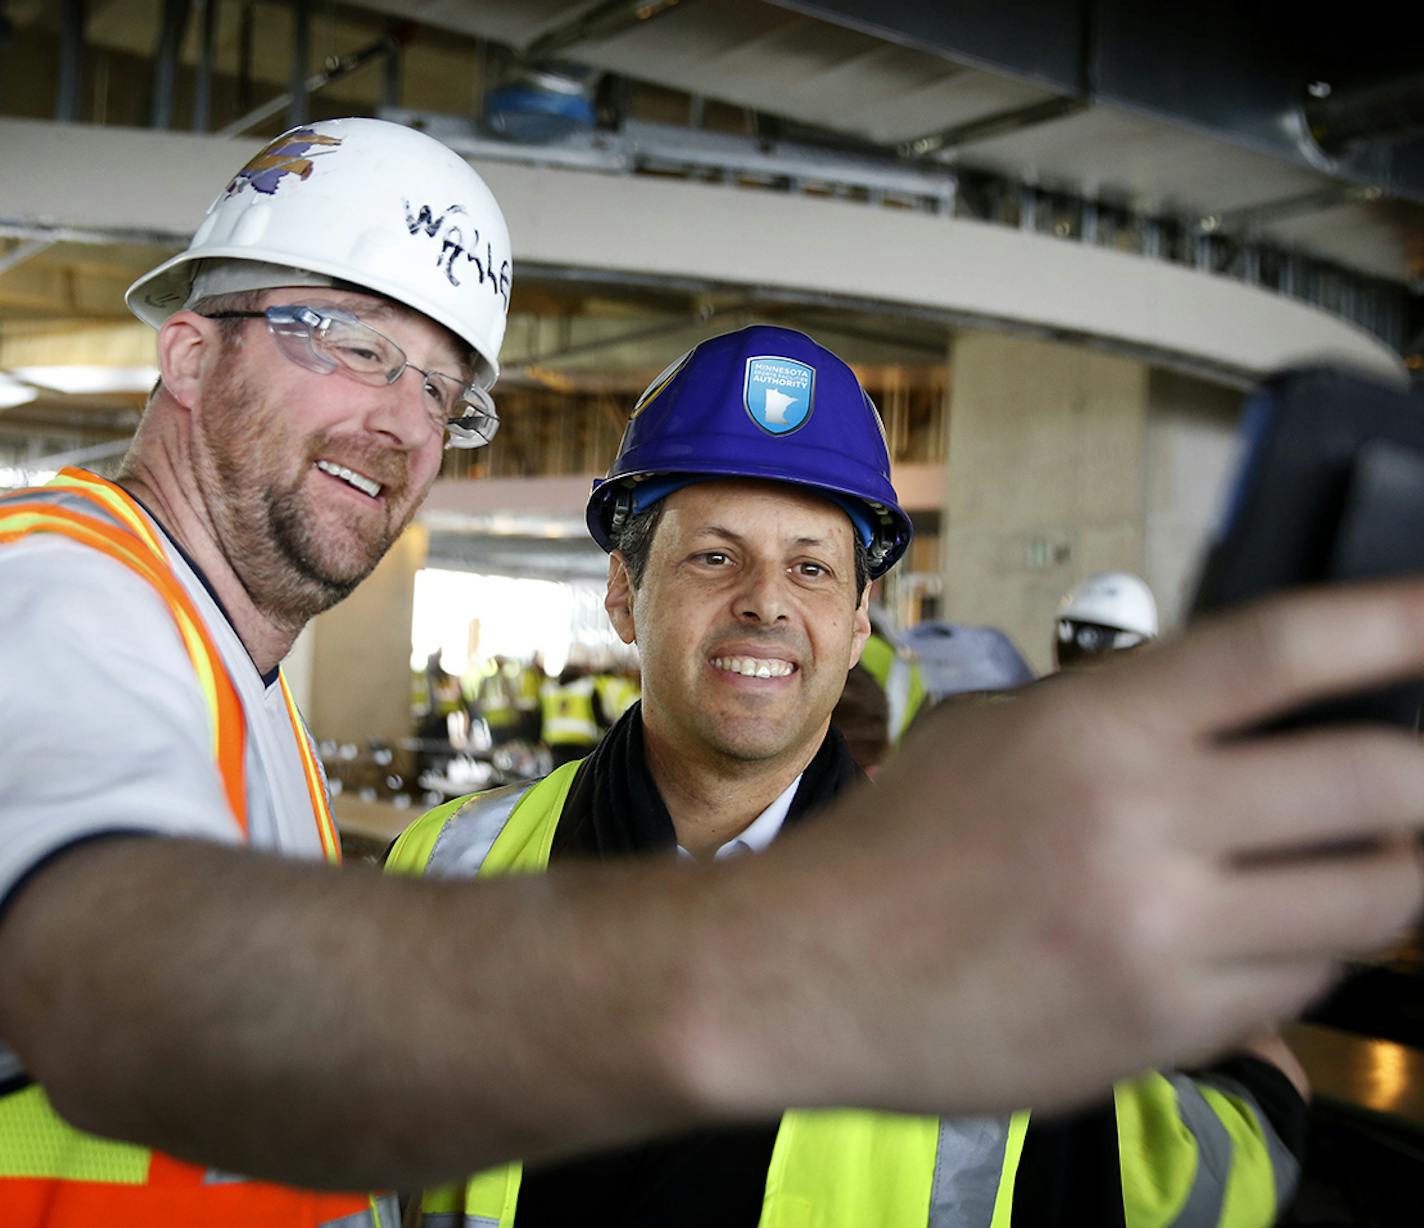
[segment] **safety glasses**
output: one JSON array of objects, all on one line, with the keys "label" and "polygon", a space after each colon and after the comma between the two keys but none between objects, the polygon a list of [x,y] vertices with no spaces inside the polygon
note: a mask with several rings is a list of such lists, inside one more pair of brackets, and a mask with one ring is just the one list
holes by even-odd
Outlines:
[{"label": "safety glasses", "polygon": [[499,420],[492,398],[486,389],[444,372],[424,370],[410,363],[400,346],[350,313],[331,308],[320,310],[301,304],[284,304],[261,311],[227,311],[206,313],[206,319],[265,319],[277,346],[291,362],[322,375],[339,371],[371,386],[392,385],[408,368],[420,375],[432,424],[446,434],[447,447],[477,448],[489,443],[498,430]]}]

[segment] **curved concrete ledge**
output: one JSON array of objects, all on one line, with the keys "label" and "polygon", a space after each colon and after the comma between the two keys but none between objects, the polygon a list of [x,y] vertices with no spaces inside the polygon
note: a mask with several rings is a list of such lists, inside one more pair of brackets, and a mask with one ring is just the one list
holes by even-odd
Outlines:
[{"label": "curved concrete ledge", "polygon": [[510,216],[515,251],[526,261],[644,276],[661,274],[893,304],[1065,335],[1102,339],[1149,357],[1174,357],[1189,365],[1250,377],[1293,363],[1329,360],[1349,363],[1383,374],[1403,376],[1402,360],[1392,349],[1362,329],[1307,305],[1239,281],[1141,257],[991,225],[835,201],[648,178],[620,178],[502,165],[480,167]]},{"label": "curved concrete ledge", "polygon": [[[1400,356],[1365,330],[1304,304],[1234,280],[1153,260],[987,224],[841,202],[677,181],[488,163],[479,166],[509,217],[518,262],[646,280],[670,279],[755,287],[933,312],[963,323],[979,322],[1095,341],[1150,359],[1246,379],[1295,362],[1336,361],[1402,379]],[[0,120],[0,147],[11,170],[0,182],[0,232],[181,240],[196,226],[208,202],[255,143],[196,135]]]}]

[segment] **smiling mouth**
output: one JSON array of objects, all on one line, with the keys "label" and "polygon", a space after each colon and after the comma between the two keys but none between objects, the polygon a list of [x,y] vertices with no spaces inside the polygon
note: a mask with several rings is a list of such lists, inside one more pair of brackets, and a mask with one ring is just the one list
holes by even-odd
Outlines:
[{"label": "smiling mouth", "polygon": [[781,659],[738,656],[712,658],[710,664],[716,669],[737,674],[741,676],[764,679],[786,677],[796,672],[797,667],[792,663]]},{"label": "smiling mouth", "polygon": [[319,470],[343,481],[355,489],[374,499],[380,496],[383,489],[381,484],[366,476],[349,468],[324,459],[320,459],[315,462]]}]

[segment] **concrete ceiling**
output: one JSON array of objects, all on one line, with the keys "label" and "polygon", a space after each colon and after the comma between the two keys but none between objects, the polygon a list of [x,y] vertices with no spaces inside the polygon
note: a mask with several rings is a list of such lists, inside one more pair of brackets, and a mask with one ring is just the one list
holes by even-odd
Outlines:
[{"label": "concrete ceiling", "polygon": [[[529,50],[554,37],[560,56],[608,72],[843,135],[848,141],[895,149],[929,134],[960,133],[957,143],[933,155],[938,163],[993,171],[1025,182],[1189,218],[1251,210],[1250,230],[1377,277],[1403,282],[1424,277],[1424,183],[1384,169],[1372,150],[1333,159],[1303,139],[1262,132],[1302,122],[1289,105],[1240,93],[1240,81],[1206,57],[1194,90],[1190,64],[1177,65],[1183,99],[1218,92],[1222,114],[1213,129],[1206,105],[1183,103],[1178,117],[1132,104],[1133,85],[1117,73],[1115,97],[1074,96],[1060,69],[1045,67],[1032,79],[1036,64],[1061,58],[1063,47],[1044,48],[1049,37],[1078,38],[1076,4],[1021,0],[996,6],[949,6],[899,3],[781,4],[758,0],[690,0],[622,6],[561,0],[361,0],[360,7]],[[1420,15],[1378,19],[1367,4],[1352,17],[1353,32],[1336,34],[1339,19],[1319,27],[1319,39],[1371,50],[1380,64],[1424,51]],[[1215,4],[1153,13],[1162,28],[1150,50],[1171,63],[1183,20],[1199,40],[1211,37]],[[1031,49],[1012,70],[973,62],[974,47],[961,49],[976,24]],[[928,37],[907,15],[939,13],[937,28],[958,53],[924,50]],[[1307,9],[1283,14],[1273,45],[1285,49],[1311,19]],[[1359,205],[1345,234],[1333,207],[1352,199]],[[605,20],[580,37],[580,18],[622,8]],[[1214,27],[1221,39],[1250,26],[1233,12],[1231,22]],[[1010,128],[1001,135],[972,130],[995,118]],[[1378,188],[1378,203],[1351,195]],[[1277,226],[1275,209],[1285,208],[1290,224]],[[1123,46],[1116,59],[1128,61],[1136,46]],[[1302,76],[1311,61],[1300,52]],[[1256,48],[1263,62],[1270,44]]]},{"label": "concrete ceiling", "polygon": [[[408,109],[469,120],[478,114],[483,93],[521,52],[633,81],[631,116],[770,138],[786,135],[941,170],[989,174],[1147,214],[1218,221],[1223,230],[1281,245],[1416,290],[1424,274],[1424,194],[1402,153],[1359,145],[1332,157],[1270,129],[1276,88],[1305,37],[1298,29],[1257,50],[1261,71],[1242,75],[1213,57],[1230,27],[1213,23],[1212,8],[1153,13],[1161,29],[1155,41],[1122,0],[1097,0],[1098,28],[1083,21],[1090,1],[1018,0],[950,6],[901,0],[778,3],[773,0],[358,0],[310,5],[310,68],[349,54],[397,29],[404,42],[397,102]],[[42,249],[0,238],[0,353],[33,353],[30,326],[103,359],[117,344],[98,324],[122,321],[121,288],[166,251],[134,244],[61,242]],[[164,5],[156,0],[88,0],[77,118],[99,123],[145,125],[151,112]],[[214,0],[213,128],[275,98],[290,85],[297,26],[286,0]],[[694,331],[708,306],[695,295],[528,281],[517,287],[512,337],[546,337],[550,320],[572,341],[679,318]],[[0,114],[54,117],[66,7],[41,0],[11,0],[0,7]],[[137,400],[132,393],[76,397],[43,392],[30,406],[0,411],[0,439],[42,421],[87,439],[125,432]],[[392,98],[378,60],[311,96],[316,113],[373,113]],[[564,378],[603,381],[652,361],[635,340],[566,356]],[[192,67],[199,59],[202,5],[195,5],[183,40],[173,126],[190,124]],[[923,362],[943,333],[894,323],[907,347],[868,345],[865,361]],[[1407,59],[1414,31],[1397,20],[1375,37],[1381,63]],[[1138,38],[1146,82],[1131,79],[1119,52]],[[888,331],[882,321],[847,316],[843,328],[862,338]],[[1344,45],[1369,47],[1369,15],[1361,10]],[[257,134],[285,127],[281,105],[246,129]],[[1251,47],[1227,47],[1250,67]],[[1339,57],[1321,65],[1350,74]],[[1300,116],[1281,112],[1282,131]],[[1189,88],[1198,62],[1201,87]]]}]

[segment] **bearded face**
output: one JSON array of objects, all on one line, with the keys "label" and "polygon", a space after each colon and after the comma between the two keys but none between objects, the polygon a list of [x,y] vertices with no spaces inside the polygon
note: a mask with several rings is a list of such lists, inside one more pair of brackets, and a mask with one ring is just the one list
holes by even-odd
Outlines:
[{"label": "bearded face", "polygon": [[334,375],[317,375],[261,352],[267,338],[250,333],[235,343],[228,342],[200,406],[195,407],[191,457],[219,548],[257,606],[284,624],[300,624],[344,598],[376,565],[410,521],[438,471],[441,441],[428,427],[415,448],[389,431],[370,429],[365,411],[377,397],[389,401],[411,391],[398,385],[374,389]]}]

